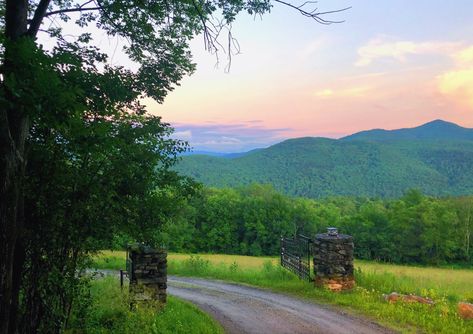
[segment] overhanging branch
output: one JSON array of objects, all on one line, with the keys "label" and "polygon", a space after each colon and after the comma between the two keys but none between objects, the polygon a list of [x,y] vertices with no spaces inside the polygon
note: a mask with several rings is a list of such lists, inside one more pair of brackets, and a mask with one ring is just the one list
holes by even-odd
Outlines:
[{"label": "overhanging branch", "polygon": [[310,5],[315,5],[318,1],[307,1],[298,6],[292,4],[281,0],[274,0],[275,2],[292,8],[298,11],[302,15],[310,18],[321,24],[329,25],[335,23],[343,23],[344,20],[339,21],[329,20],[322,18],[323,15],[331,14],[345,11],[351,8],[351,6],[336,10],[322,12],[318,12],[318,7],[313,8],[309,8]]},{"label": "overhanging branch", "polygon": [[57,14],[68,13],[74,12],[93,11],[99,10],[102,8],[100,7],[87,7],[85,8],[80,7],[76,8],[66,9],[53,11],[46,13],[44,17],[45,17]]},{"label": "overhanging branch", "polygon": [[30,25],[28,31],[28,35],[35,37],[38,32],[42,22],[45,17],[47,17],[58,14],[68,13],[75,12],[94,11],[102,9],[102,6],[88,7],[84,7],[96,1],[92,0],[87,1],[79,6],[74,8],[69,8],[56,10],[49,12],[47,12],[48,7],[51,1],[52,0],[41,0],[36,9],[34,13],[33,17],[29,22]]},{"label": "overhanging branch", "polygon": [[45,16],[48,7],[50,3],[50,0],[41,0],[37,7],[35,11],[28,30],[28,35],[34,37],[36,36],[41,25],[42,21]]}]

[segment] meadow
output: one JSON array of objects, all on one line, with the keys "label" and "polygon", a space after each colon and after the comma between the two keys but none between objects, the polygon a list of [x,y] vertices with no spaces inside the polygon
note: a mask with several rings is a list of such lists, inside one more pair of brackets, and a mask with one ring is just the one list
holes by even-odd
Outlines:
[{"label": "meadow", "polygon": [[[204,254],[194,255],[170,253],[168,257],[168,271],[170,275],[194,276],[226,280],[252,285],[296,296],[320,303],[336,305],[351,313],[371,318],[382,324],[406,333],[416,333],[420,331],[427,333],[473,333],[473,321],[463,320],[457,315],[456,308],[459,301],[473,302],[473,270],[395,265],[363,261],[355,261],[357,286],[352,292],[332,293],[325,290],[313,287],[312,283],[299,280],[296,276],[279,266],[279,257],[259,257],[213,254]],[[124,269],[125,252],[104,251],[95,258],[95,267],[105,269]],[[436,302],[434,306],[400,303],[392,304],[385,301],[382,295],[392,293],[415,294],[431,298]]]},{"label": "meadow", "polygon": [[[386,281],[382,285],[383,292],[421,293],[427,290],[434,290],[427,293],[433,295],[435,290],[446,296],[451,300],[468,300],[473,303],[473,270],[469,269],[443,268],[420,266],[398,265],[369,261],[355,260],[355,267],[365,280],[371,277],[393,277],[392,283]],[[178,272],[178,268],[182,269],[183,263],[192,258],[206,261],[215,268],[235,267],[245,271],[263,268],[270,263],[274,266],[279,265],[279,257],[260,257],[236,255],[212,254],[201,254],[193,255],[177,253],[168,253],[169,271],[177,275],[184,275],[184,272]],[[94,260],[95,267],[99,269],[125,269],[125,251],[103,251]]]},{"label": "meadow", "polygon": [[189,333],[206,334],[223,334],[223,329],[215,320],[192,304],[175,297],[169,295],[166,307],[162,308],[158,305],[138,306],[134,311],[130,310],[127,287],[121,290],[117,278],[110,276],[104,278],[92,280],[90,284],[90,303],[87,308],[80,310],[76,307],[72,312],[71,320],[66,333],[75,333],[126,334],[139,333],[162,334],[185,334]]}]

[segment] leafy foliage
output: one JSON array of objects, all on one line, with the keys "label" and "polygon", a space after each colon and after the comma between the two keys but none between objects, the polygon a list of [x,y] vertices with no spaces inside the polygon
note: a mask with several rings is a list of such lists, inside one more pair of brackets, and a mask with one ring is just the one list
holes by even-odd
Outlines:
[{"label": "leafy foliage", "polygon": [[51,96],[45,112],[32,116],[32,125],[28,139],[29,161],[25,172],[24,229],[21,246],[17,249],[23,252],[19,261],[23,264],[19,320],[21,332],[56,332],[65,326],[73,303],[81,303],[83,282],[77,274],[85,268],[90,254],[110,243],[117,231],[125,232],[139,240],[153,243],[147,232],[166,222],[178,201],[171,201],[170,192],[175,200],[192,190],[192,184],[169,169],[174,163],[178,154],[186,150],[186,143],[169,138],[173,130],[157,116],[147,115],[138,100],[139,90],[135,90],[125,71],[106,67],[100,72],[93,63],[100,57],[92,49],[78,57],[76,45],[65,44],[48,54],[38,50],[38,54],[44,59],[43,64],[48,64],[48,76],[42,79]]},{"label": "leafy foliage", "polygon": [[347,197],[328,198],[321,200],[287,197],[275,191],[271,186],[255,184],[247,187],[216,189],[204,189],[182,204],[183,209],[177,217],[178,225],[162,225],[159,235],[171,251],[257,255],[279,255],[280,236],[290,236],[301,233],[310,236],[324,232],[328,226],[337,226],[342,233],[353,235],[355,242],[355,254],[357,258],[398,263],[439,264],[459,262],[471,265],[473,257],[471,233],[473,229],[473,198],[469,197],[439,199],[426,196],[415,190],[408,191],[402,198],[390,200]]}]

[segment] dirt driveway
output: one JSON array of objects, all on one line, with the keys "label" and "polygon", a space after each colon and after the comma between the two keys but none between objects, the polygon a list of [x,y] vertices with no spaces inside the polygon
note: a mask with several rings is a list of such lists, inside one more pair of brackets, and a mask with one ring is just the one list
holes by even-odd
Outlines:
[{"label": "dirt driveway", "polygon": [[222,324],[227,333],[289,334],[304,333],[336,334],[347,333],[373,334],[386,333],[395,333],[369,321],[354,317],[330,307],[308,302],[284,295],[264,290],[220,281],[203,279],[178,277],[170,276],[168,280],[168,293],[192,302],[211,315]]}]

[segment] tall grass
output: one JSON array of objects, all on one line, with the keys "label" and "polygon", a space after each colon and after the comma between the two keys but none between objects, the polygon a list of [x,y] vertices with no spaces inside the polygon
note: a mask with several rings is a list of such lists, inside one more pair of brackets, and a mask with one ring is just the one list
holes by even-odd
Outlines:
[{"label": "tall grass", "polygon": [[116,270],[125,269],[126,265],[126,251],[114,251],[104,250],[97,254],[93,259],[92,266],[96,269],[107,269]]},{"label": "tall grass", "polygon": [[[235,262],[240,266],[246,268],[260,268],[265,262],[270,261],[276,264],[280,261],[278,257],[259,257],[239,255],[211,254],[196,254],[201,258],[207,260],[213,264],[231,264]],[[94,259],[94,268],[99,269],[113,269],[117,270],[125,268],[125,263],[126,251],[117,251],[103,250]],[[190,254],[174,253],[168,253],[168,260],[185,260],[189,258]]]},{"label": "tall grass", "polygon": [[72,320],[67,333],[96,333],[104,334],[109,333],[126,334],[143,333],[160,334],[189,333],[212,334],[223,333],[223,329],[209,316],[193,305],[177,298],[169,296],[166,307],[160,309],[159,305],[138,306],[136,310],[130,311],[127,287],[121,291],[118,280],[113,277],[105,277],[91,282],[91,303],[85,313],[73,312]]},{"label": "tall grass", "polygon": [[[473,302],[473,269],[452,269],[429,267],[422,267],[402,265],[398,265],[356,260],[355,267],[364,274],[358,277],[358,285],[371,289],[374,288],[385,293],[395,292],[405,293],[429,294],[428,290],[436,291],[452,300],[461,300]],[[264,268],[265,263],[271,262],[276,267],[279,263],[279,257],[258,257],[234,255],[212,254],[200,254],[194,255],[218,267],[234,265],[243,270]],[[125,252],[119,251],[103,251],[94,259],[94,267],[101,269],[125,269]],[[175,265],[179,267],[179,263],[189,259],[191,255],[185,254],[169,253],[168,258],[170,269],[177,274],[184,274],[172,269]],[[431,291],[429,295],[436,296],[435,292]]]},{"label": "tall grass", "polygon": [[[457,314],[456,307],[458,301],[473,301],[473,270],[445,269],[422,267],[400,266],[361,261],[356,262],[356,276],[357,286],[352,292],[332,293],[323,289],[315,288],[312,283],[301,281],[296,276],[279,266],[277,257],[254,257],[227,255],[196,255],[168,254],[168,273],[174,275],[214,278],[253,285],[305,298],[312,301],[338,305],[350,312],[368,316],[387,326],[399,329],[404,332],[449,333],[473,333],[473,321],[461,320]],[[392,292],[409,294],[411,293],[434,299],[437,304],[430,306],[421,304],[387,303],[382,296]],[[109,263],[118,262],[121,256],[117,253],[107,253],[101,257],[117,257]],[[104,264],[103,259],[98,263]]]},{"label": "tall grass", "polygon": [[[371,317],[381,323],[404,332],[417,332],[421,329],[427,333],[473,333],[473,321],[465,321],[458,317],[456,310],[456,302],[465,297],[462,288],[449,294],[446,291],[420,285],[413,275],[404,277],[396,276],[395,272],[379,272],[360,269],[356,271],[357,287],[352,291],[340,293],[333,293],[326,290],[314,287],[312,283],[299,280],[296,276],[279,266],[274,264],[274,259],[265,260],[260,268],[240,266],[236,260],[228,265],[228,261],[216,263],[199,256],[191,256],[184,260],[169,259],[169,273],[175,275],[205,277],[244,283],[294,295],[313,301],[343,306],[347,310],[356,314],[363,314]],[[433,306],[418,304],[407,304],[403,303],[391,304],[384,300],[383,295],[394,291],[405,293],[414,293],[433,298],[437,303]],[[439,277],[433,277],[433,280],[441,280]],[[472,290],[465,289],[468,295]]]},{"label": "tall grass", "polygon": [[[438,293],[453,300],[461,299],[467,301],[473,302],[473,270],[469,269],[454,269],[400,265],[395,265],[364,261],[357,261],[356,266],[362,270],[366,278],[366,282],[359,282],[364,285],[380,284],[378,278],[387,275],[391,275],[392,279],[382,279],[383,284],[387,284],[385,291],[392,289],[398,289],[398,292],[428,294],[435,298]],[[434,290],[429,292],[424,290]]]}]

